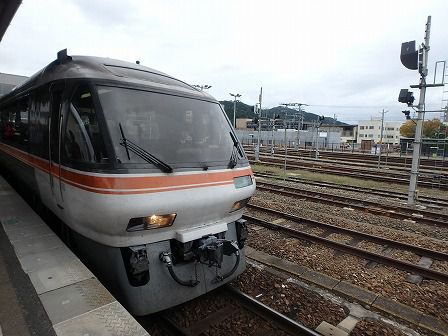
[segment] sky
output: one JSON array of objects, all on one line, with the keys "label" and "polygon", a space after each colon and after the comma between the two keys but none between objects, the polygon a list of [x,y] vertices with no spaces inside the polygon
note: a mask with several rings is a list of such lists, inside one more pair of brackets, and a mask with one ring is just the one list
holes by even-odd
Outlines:
[{"label": "sky", "polygon": [[[161,71],[191,84],[207,84],[213,87],[207,91],[218,100],[231,100],[229,93],[240,93],[242,102],[253,105],[258,101],[260,87],[263,87],[263,108],[274,107],[281,103],[302,103],[309,104],[305,111],[336,118],[341,121],[351,123],[380,117],[383,107],[387,112],[384,120],[405,121],[401,111],[407,107],[397,101],[399,90],[419,82],[419,74],[402,66],[399,56],[402,42],[416,40],[418,45],[423,42],[427,16],[432,15],[428,82],[433,82],[435,62],[448,59],[448,1],[365,1],[278,0],[274,1],[153,0],[24,0],[0,44],[0,72],[30,76],[55,59],[57,51],[67,48],[69,55],[90,55],[107,57],[134,62],[138,60],[144,65]],[[426,99],[426,110],[440,110],[443,99],[448,99],[448,88],[428,88]],[[428,113],[426,118],[439,117],[440,113]],[[414,89],[414,95],[418,101],[418,90]],[[437,81],[442,77],[439,70]]]}]

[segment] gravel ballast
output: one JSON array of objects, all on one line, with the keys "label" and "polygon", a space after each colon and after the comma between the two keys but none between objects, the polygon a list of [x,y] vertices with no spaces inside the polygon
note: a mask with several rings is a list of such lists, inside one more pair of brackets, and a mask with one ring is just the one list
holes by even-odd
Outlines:
[{"label": "gravel ballast", "polygon": [[302,265],[340,280],[344,280],[389,298],[418,309],[427,314],[431,315],[448,322],[448,284],[438,282],[430,280],[423,280],[420,286],[406,282],[407,273],[393,268],[380,265],[373,267],[366,267],[366,260],[351,255],[338,253],[333,250],[318,244],[314,244],[290,237],[280,233],[250,225],[248,245],[256,249],[280,258]]},{"label": "gravel ballast", "polygon": [[245,293],[294,320],[312,329],[316,328],[323,320],[335,325],[345,318],[346,314],[341,306],[335,304],[313,292],[305,289],[295,284],[248,265],[247,270],[232,283]]}]

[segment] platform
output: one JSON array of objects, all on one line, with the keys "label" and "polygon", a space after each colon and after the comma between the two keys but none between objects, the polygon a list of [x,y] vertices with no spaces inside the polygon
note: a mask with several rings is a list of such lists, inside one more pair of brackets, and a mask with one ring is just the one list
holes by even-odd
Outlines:
[{"label": "platform", "polygon": [[33,335],[64,336],[87,335],[92,336],[115,335],[124,336],[128,335],[137,336],[149,335],[143,328],[104,287],[84,265],[47,226],[42,220],[0,175],[0,336],[24,336]]}]

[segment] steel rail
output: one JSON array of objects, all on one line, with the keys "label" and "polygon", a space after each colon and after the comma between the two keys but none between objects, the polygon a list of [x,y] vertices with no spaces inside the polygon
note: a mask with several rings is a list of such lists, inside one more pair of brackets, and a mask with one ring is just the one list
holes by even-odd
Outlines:
[{"label": "steel rail", "polygon": [[[337,152],[321,151],[320,149],[319,153],[321,156],[331,158],[337,158],[341,157],[345,159],[370,161],[374,162],[378,162],[378,155],[373,154],[351,153]],[[433,164],[440,164],[439,170],[441,168],[446,169],[448,166],[448,160],[444,160],[423,158],[422,157],[420,166],[427,168],[433,168]],[[410,164],[412,157],[404,158],[406,157],[387,156],[387,165],[391,162],[398,164]],[[309,153],[314,157],[314,151],[311,152],[307,151],[300,150],[300,154],[305,152],[305,154]],[[382,157],[381,163],[386,163],[385,157]]]},{"label": "steel rail", "polygon": [[[351,153],[339,151],[333,152],[323,150],[319,150],[319,156],[328,158],[333,159],[331,158],[337,159],[341,158],[356,161],[371,161],[377,163],[378,159],[378,155],[363,153]],[[424,168],[430,169],[434,168],[434,164],[440,164],[441,166],[436,168],[440,169],[440,168],[444,169],[444,170],[448,168],[448,160],[443,160],[423,158],[422,157],[420,166]],[[393,156],[387,156],[387,165],[391,162],[395,164],[400,164],[404,165],[411,162],[412,158],[399,157]],[[293,149],[299,158],[307,158],[311,159],[315,157],[315,150],[310,151],[302,149]],[[244,145],[245,150],[249,151],[253,150],[252,146]],[[264,150],[263,153],[270,153],[270,150]],[[380,162],[386,163],[384,159]]]},{"label": "steel rail", "polygon": [[[309,167],[297,165],[288,163],[287,167],[309,171],[313,172],[317,172],[327,174],[347,176],[357,178],[367,179],[379,181],[384,182],[391,182],[399,184],[407,184],[410,182],[406,179],[387,176],[378,175],[370,174],[368,173],[376,173],[372,171],[370,172],[358,172],[350,171],[350,168],[342,169],[337,169]],[[283,164],[280,159],[276,159],[272,160],[268,158],[268,161],[262,161],[256,162],[252,160],[251,161],[252,164],[283,167]],[[419,186],[424,186],[430,188],[435,188],[443,190],[448,190],[448,185],[439,183],[433,183],[425,181],[419,181]]]},{"label": "steel rail", "polygon": [[[287,157],[292,160],[299,160],[303,162],[308,164],[317,163],[334,164],[343,166],[350,165],[354,165],[358,168],[374,169],[378,169],[378,163],[377,156],[375,161],[367,160],[363,158],[349,158],[338,156],[320,156],[319,160],[314,157],[303,156],[295,154],[288,154]],[[420,165],[421,169],[419,170],[423,173],[429,174],[433,173],[437,173],[448,176],[448,167],[445,166],[441,167],[433,167],[425,165]],[[408,167],[403,165],[402,163],[388,162],[387,165],[387,169],[390,169],[390,173],[394,171],[398,173],[405,174],[405,173],[409,174],[411,170],[410,166]],[[264,151],[260,154],[271,156],[270,152]],[[245,152],[252,154],[253,152],[250,148]],[[283,155],[280,154],[274,154],[275,157],[279,157]],[[383,163],[383,167],[386,167],[384,161]]]},{"label": "steel rail", "polygon": [[304,326],[282,314],[244,293],[235,288],[234,288],[229,285],[225,285],[225,290],[240,302],[241,302],[243,306],[257,315],[268,321],[273,321],[282,330],[293,335],[304,335],[319,336],[320,334]]},{"label": "steel rail", "polygon": [[[303,169],[314,169],[320,171],[334,171],[340,173],[348,173],[352,174],[370,176],[370,175],[374,176],[378,178],[378,170],[370,169],[364,169],[356,167],[338,166],[333,166],[316,162],[314,163],[302,161],[288,160],[287,165],[291,167],[295,167]],[[405,178],[410,174],[403,174],[387,172],[382,172],[384,177],[405,181]],[[283,163],[284,159],[277,157],[262,156],[264,161],[261,161],[261,163]]]},{"label": "steel rail", "polygon": [[[159,320],[162,324],[163,329],[170,335],[175,336],[188,336],[201,335],[211,327],[217,323],[221,323],[225,318],[231,318],[237,306],[235,303],[239,304],[242,308],[247,310],[278,327],[280,329],[291,335],[304,335],[318,336],[319,334],[282,314],[235,288],[227,284],[217,290],[222,293],[227,297],[232,297],[236,302],[227,306],[215,312],[201,320],[197,321],[188,327],[183,328],[176,323],[165,311],[157,314]],[[224,317],[220,313],[225,310]],[[219,316],[214,316],[218,314]]]},{"label": "steel rail", "polygon": [[[379,170],[377,167],[368,167],[349,165],[341,163],[329,162],[325,162],[321,160],[317,160],[311,161],[307,160],[303,160],[299,157],[286,156],[289,160],[289,164],[294,165],[301,165],[304,167],[310,167],[314,168],[327,169],[329,168],[346,172],[369,173],[376,173],[381,172],[382,176],[386,176],[392,178],[402,179],[406,179],[410,175],[410,171]],[[447,172],[440,174],[441,173],[436,174],[433,170],[432,172],[422,172],[420,175],[420,179],[433,179],[434,175],[441,176],[444,178],[448,178]],[[267,154],[262,155],[267,161],[265,162],[284,162],[284,156],[277,154],[271,156]]]},{"label": "steel rail", "polygon": [[[417,209],[412,209],[396,205],[389,206],[384,204],[379,204],[376,202],[366,200],[362,200],[352,197],[327,194],[321,192],[289,187],[278,184],[267,182],[257,182],[257,189],[292,197],[297,198],[303,198],[311,200],[315,202],[332,205],[336,205],[361,210],[365,212],[397,219],[418,221],[420,223],[430,225],[435,225],[443,227],[448,227],[448,215]],[[275,187],[283,189],[284,190],[275,189]]]},{"label": "steel rail", "polygon": [[[295,215],[268,208],[258,206],[252,204],[248,204],[247,207],[260,211],[267,212],[298,222],[331,231],[337,233],[345,234],[380,244],[398,248],[403,248],[422,256],[444,261],[448,261],[448,253],[433,250],[386,238],[351,229],[344,228],[339,226],[318,221],[312,220]],[[245,216],[252,217],[249,215],[242,215]]]},{"label": "steel rail", "polygon": [[[285,233],[292,237],[309,241],[330,247],[330,248],[344,252],[365,259],[374,261],[384,265],[388,265],[398,269],[400,269],[410,273],[419,274],[424,277],[430,279],[447,283],[448,281],[448,274],[441,272],[425,268],[414,264],[389,257],[385,255],[367,251],[359,248],[342,243],[336,242],[326,238],[321,237],[301,231],[280,225],[247,215],[243,215],[243,218],[258,225],[274,230]],[[264,208],[260,208],[264,211],[269,211]]]},{"label": "steel rail", "polygon": [[[309,180],[295,176],[290,176],[285,179],[272,173],[268,172],[255,172],[255,176],[275,179],[282,180],[316,186],[321,187],[330,187],[328,188],[343,190],[357,192],[367,192],[374,195],[397,198],[403,200],[407,200],[407,194],[402,192],[363,187],[344,185],[329,182],[315,181]],[[440,199],[427,196],[419,196],[419,203],[426,203],[429,205],[434,205],[444,207],[448,207],[448,199]]]},{"label": "steel rail", "polygon": [[187,329],[181,327],[177,324],[174,321],[167,313],[163,312],[155,314],[158,316],[158,320],[164,330],[164,332],[168,334],[170,336],[192,336]]}]

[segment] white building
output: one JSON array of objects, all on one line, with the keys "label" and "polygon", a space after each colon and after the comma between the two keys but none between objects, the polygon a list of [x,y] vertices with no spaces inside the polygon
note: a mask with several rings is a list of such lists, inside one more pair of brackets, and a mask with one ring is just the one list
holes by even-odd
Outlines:
[{"label": "white building", "polygon": [[[381,143],[381,120],[374,119],[366,121],[358,121],[358,128],[357,143],[361,143],[363,139],[364,140],[372,140],[376,143]],[[401,122],[396,122],[384,121],[383,142],[385,144],[399,144],[400,140],[400,128],[403,123]]]},{"label": "white building", "polygon": [[10,74],[2,73],[0,73],[0,97],[8,93],[15,87],[21,84],[26,81],[28,77]]}]

